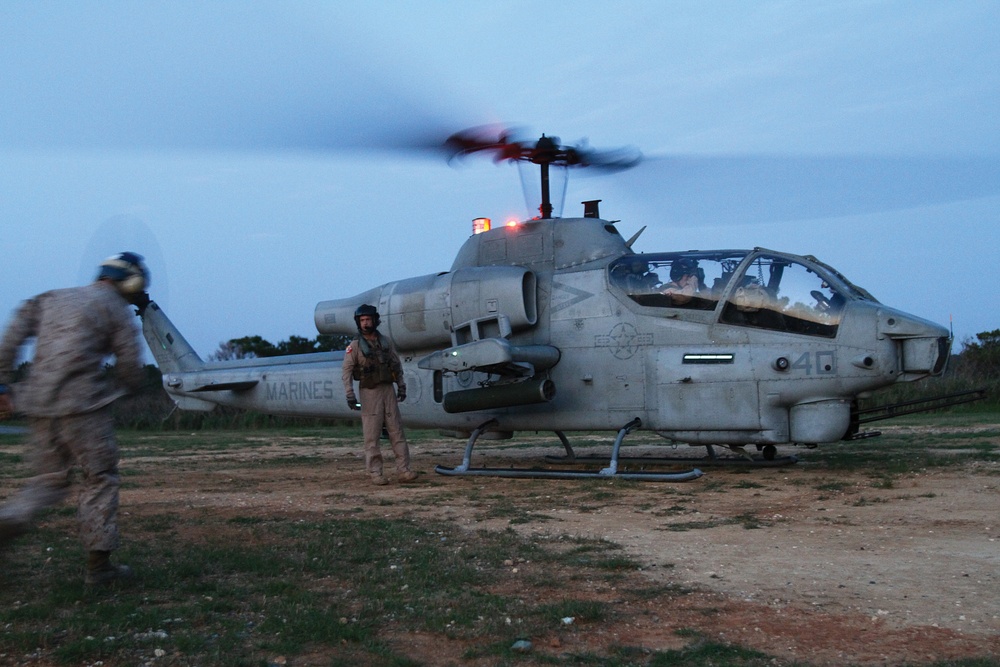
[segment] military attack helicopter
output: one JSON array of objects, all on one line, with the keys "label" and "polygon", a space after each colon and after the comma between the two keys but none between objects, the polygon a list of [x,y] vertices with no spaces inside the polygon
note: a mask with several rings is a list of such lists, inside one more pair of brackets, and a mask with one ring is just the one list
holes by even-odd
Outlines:
[{"label": "military attack helicopter", "polygon": [[[628,434],[640,429],[662,436],[666,445],[686,444],[706,448],[707,458],[684,460],[701,464],[781,465],[795,462],[795,456],[777,457],[777,445],[815,445],[878,435],[860,430],[863,423],[900,413],[898,406],[886,406],[876,414],[858,411],[858,398],[890,385],[942,374],[953,342],[947,328],[887,306],[820,259],[761,248],[638,253],[633,247],[642,229],[625,239],[617,222],[600,218],[599,201],[583,202],[582,217],[553,217],[549,178],[551,168],[587,166],[613,170],[631,167],[642,157],[634,150],[598,151],[561,145],[555,136],[528,142],[477,128],[451,136],[444,144],[451,159],[488,152],[498,159],[538,165],[542,175],[539,216],[491,228],[490,220],[479,219],[448,270],[379,285],[354,295],[318,302],[313,318],[320,334],[355,334],[354,312],[362,304],[374,304],[381,316],[380,331],[391,339],[403,360],[409,395],[400,408],[406,426],[438,429],[468,438],[461,464],[435,468],[440,474],[557,478],[613,477],[662,481],[687,481],[702,475],[698,467],[681,471],[626,471],[621,451]],[[144,335],[163,374],[164,388],[181,410],[210,410],[221,404],[273,414],[339,418],[353,417],[344,401],[340,375],[342,351],[205,363],[154,301],[141,312]],[[528,470],[474,467],[471,456],[479,438],[509,438],[519,431],[554,431],[565,448],[561,466]],[[580,468],[566,432],[603,431],[616,434],[606,466],[597,471]],[[907,413],[965,400],[962,396],[906,405]],[[715,446],[729,447],[740,455],[716,457]]]}]

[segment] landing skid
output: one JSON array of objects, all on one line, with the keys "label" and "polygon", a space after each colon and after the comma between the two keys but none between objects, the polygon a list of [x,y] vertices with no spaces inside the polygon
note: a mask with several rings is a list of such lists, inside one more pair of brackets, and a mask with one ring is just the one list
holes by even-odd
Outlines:
[{"label": "landing skid", "polygon": [[[624,437],[633,429],[641,425],[641,421],[637,418],[620,429],[614,444],[609,465],[599,471],[531,469],[499,468],[472,468],[471,463],[471,456],[475,443],[486,429],[496,424],[496,420],[491,420],[477,427],[470,437],[460,466],[452,468],[438,465],[434,470],[439,474],[451,476],[487,476],[512,478],[565,479],[622,479],[638,481],[653,481],[682,482],[696,479],[704,474],[698,469],[672,473],[666,472],[618,472],[619,453]],[[572,450],[563,433],[557,432],[568,453],[572,455]]]},{"label": "landing skid", "polygon": [[[750,468],[766,468],[787,466],[798,462],[798,458],[792,455],[781,457],[776,457],[772,445],[764,446],[763,453],[763,458],[749,458],[749,454],[741,457],[717,457],[713,445],[706,445],[708,454],[705,458],[644,456],[619,458],[623,463],[658,465],[695,464],[702,466],[735,467]],[[545,461],[552,463],[591,463],[601,460],[601,457],[588,455],[582,456],[576,456],[571,447],[563,434],[557,432],[567,452],[566,456],[546,456]]]}]

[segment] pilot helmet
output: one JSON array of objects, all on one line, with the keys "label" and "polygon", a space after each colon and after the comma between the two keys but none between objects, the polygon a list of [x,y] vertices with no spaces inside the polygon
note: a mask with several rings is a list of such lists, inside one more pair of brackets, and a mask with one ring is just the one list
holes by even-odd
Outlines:
[{"label": "pilot helmet", "polygon": [[97,280],[106,279],[112,281],[119,292],[126,297],[131,297],[137,295],[146,290],[150,282],[149,272],[141,255],[131,252],[122,252],[106,259],[100,264]]},{"label": "pilot helmet", "polygon": [[628,262],[629,269],[634,273],[638,274],[647,272],[649,269],[649,265],[647,261],[637,256],[632,256]]},{"label": "pilot helmet", "polygon": [[372,317],[374,328],[377,329],[380,323],[380,316],[375,306],[368,304],[363,304],[357,308],[354,315],[354,319],[359,332],[361,328],[360,323],[360,316],[368,316]]},{"label": "pilot helmet", "polygon": [[674,261],[671,266],[670,273],[670,279],[676,282],[686,275],[697,274],[698,263],[695,259],[687,257],[683,257]]}]

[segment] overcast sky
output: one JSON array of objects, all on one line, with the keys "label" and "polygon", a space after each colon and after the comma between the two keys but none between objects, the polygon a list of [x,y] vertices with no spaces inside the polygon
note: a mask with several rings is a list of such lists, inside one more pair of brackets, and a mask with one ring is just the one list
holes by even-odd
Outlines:
[{"label": "overcast sky", "polygon": [[515,168],[482,158],[451,165],[425,146],[465,127],[500,121],[599,148],[635,146],[650,158],[633,171],[594,177],[571,175],[564,216],[580,216],[582,199],[602,199],[601,212],[627,237],[649,225],[635,247],[642,252],[760,246],[819,257],[888,304],[954,328],[957,340],[1000,327],[1000,167],[1000,3],[994,2],[371,2],[8,2],[0,3],[0,223],[4,233],[0,311],[6,319],[21,300],[44,290],[89,281],[101,259],[121,249],[146,254],[154,271],[151,293],[204,357],[227,339],[258,334],[274,342],[294,335],[314,337],[313,309],[320,300],[354,295],[383,282],[448,270],[475,217],[529,217]]}]

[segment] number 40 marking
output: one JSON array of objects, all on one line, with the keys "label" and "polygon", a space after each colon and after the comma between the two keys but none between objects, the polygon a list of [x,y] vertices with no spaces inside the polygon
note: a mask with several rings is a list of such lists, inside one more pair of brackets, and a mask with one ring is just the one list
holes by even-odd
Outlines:
[{"label": "number 40 marking", "polygon": [[826,375],[836,373],[836,360],[834,351],[817,351],[813,360],[814,353],[810,352],[805,352],[791,365],[790,369],[801,371],[808,375],[814,373],[818,375]]}]

